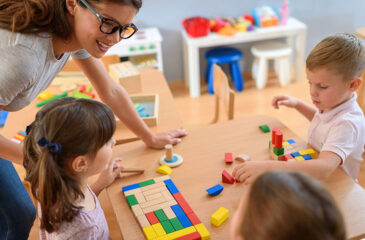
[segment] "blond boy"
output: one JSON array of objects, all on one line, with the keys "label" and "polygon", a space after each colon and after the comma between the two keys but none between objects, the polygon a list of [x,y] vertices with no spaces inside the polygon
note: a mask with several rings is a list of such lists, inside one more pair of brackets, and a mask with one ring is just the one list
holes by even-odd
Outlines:
[{"label": "blond boy", "polygon": [[233,177],[242,182],[251,183],[260,173],[271,170],[298,170],[309,174],[317,178],[326,178],[338,167],[342,168],[352,179],[356,180],[359,170],[365,143],[365,121],[363,113],[356,101],[356,92],[362,81],[360,77],[365,65],[365,50],[359,39],[353,35],[344,33],[330,36],[322,40],[311,52],[306,61],[306,72],[309,83],[311,99],[315,107],[299,99],[284,95],[274,96],[272,103],[273,107],[278,109],[280,105],[296,109],[299,112],[311,122],[308,134],[308,143],[320,152],[318,159],[309,161],[295,162],[269,161],[257,161],[247,162],[237,166],[233,172]]}]

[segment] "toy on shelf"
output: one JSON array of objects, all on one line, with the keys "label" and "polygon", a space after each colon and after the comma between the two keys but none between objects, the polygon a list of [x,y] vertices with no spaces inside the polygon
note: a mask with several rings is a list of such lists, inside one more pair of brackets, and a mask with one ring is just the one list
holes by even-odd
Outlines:
[{"label": "toy on shelf", "polygon": [[289,18],[290,12],[289,13],[288,2],[290,0],[283,0],[283,5],[281,9],[280,16],[280,25],[284,25],[283,26],[287,25],[287,22]]},{"label": "toy on shelf", "polygon": [[54,96],[54,92],[53,94],[52,92],[48,90],[45,90],[41,92],[37,97],[42,100],[48,100],[48,99],[53,97]]},{"label": "toy on shelf", "polygon": [[283,140],[283,134],[279,129],[275,128],[272,131],[272,138],[269,142],[269,147],[270,155],[271,159],[275,160],[288,161],[299,161],[310,160],[316,158],[316,151],[311,148],[310,148],[303,150],[299,150],[298,151],[297,146],[295,141],[291,139],[284,141]]},{"label": "toy on shelf", "polygon": [[148,239],[180,239],[180,237],[187,236],[181,239],[210,239],[210,234],[204,225],[196,215],[175,185],[168,175],[165,176],[156,178],[123,187],[122,189],[127,201],[137,220],[147,240]]},{"label": "toy on shelf", "polygon": [[173,153],[173,147],[171,144],[167,144],[166,146],[165,144],[166,153],[165,155],[161,157],[160,162],[161,165],[165,165],[171,167],[176,167],[182,164],[183,163],[183,159],[182,156],[175,153]]},{"label": "toy on shelf", "polygon": [[54,96],[48,99],[36,104],[36,107],[41,107],[46,104],[56,99],[66,97],[68,96],[68,93],[66,92],[63,93],[58,95],[54,95]]},{"label": "toy on shelf", "polygon": [[252,15],[255,21],[255,25],[259,27],[265,27],[276,26],[279,24],[279,20],[278,15],[272,7],[268,6],[264,6],[262,7],[258,7],[253,9],[252,11]]},{"label": "toy on shelf", "polygon": [[211,217],[211,222],[214,226],[219,227],[229,216],[229,210],[223,207],[220,207]]},{"label": "toy on shelf", "polygon": [[203,17],[191,17],[183,20],[182,24],[187,33],[190,37],[202,37],[208,35],[209,33],[210,27],[209,29],[210,24],[209,20]]},{"label": "toy on shelf", "polygon": [[129,94],[132,93],[137,93],[142,91],[142,86],[141,79],[140,75],[138,71],[133,65],[130,61],[114,64],[109,65],[109,70],[110,74],[114,80],[123,86]]}]

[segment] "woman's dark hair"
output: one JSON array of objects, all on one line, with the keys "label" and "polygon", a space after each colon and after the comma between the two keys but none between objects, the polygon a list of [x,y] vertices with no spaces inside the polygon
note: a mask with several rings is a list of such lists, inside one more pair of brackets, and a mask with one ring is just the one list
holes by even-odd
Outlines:
[{"label": "woman's dark hair", "polygon": [[[0,27],[14,32],[31,33],[35,33],[48,32],[54,34],[62,39],[66,39],[71,35],[72,31],[66,16],[67,11],[66,6],[66,0],[0,0]],[[107,2],[121,3],[127,5],[132,6],[139,10],[142,5],[142,0],[88,0],[88,2],[102,3]],[[80,6],[85,7],[79,0],[76,0]]]},{"label": "woman's dark hair", "polygon": [[[53,101],[44,106],[37,114],[35,120],[32,124],[24,141],[24,150],[23,148],[24,160],[23,164],[26,170],[26,178],[31,184],[32,193],[40,204],[42,212],[41,217],[41,227],[49,232],[57,231],[62,222],[70,222],[79,212],[80,208],[74,205],[74,201],[85,198],[79,186],[79,181],[75,174],[71,169],[71,162],[75,157],[85,155],[94,158],[98,150],[111,139],[115,129],[115,121],[113,112],[103,103],[91,100],[84,99],[62,98]],[[40,147],[38,141],[43,138],[50,142],[60,144],[63,149],[57,153],[46,147]]]},{"label": "woman's dark hair", "polygon": [[258,177],[251,187],[248,197],[247,204],[245,208],[240,233],[245,240],[260,240],[264,239],[277,240],[346,240],[346,233],[343,218],[333,198],[324,186],[317,181],[299,172],[269,172]]}]

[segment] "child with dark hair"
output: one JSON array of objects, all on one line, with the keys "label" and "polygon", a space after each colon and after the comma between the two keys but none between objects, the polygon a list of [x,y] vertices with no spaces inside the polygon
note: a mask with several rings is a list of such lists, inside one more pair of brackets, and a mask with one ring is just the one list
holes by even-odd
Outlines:
[{"label": "child with dark hair", "polygon": [[343,218],[331,195],[323,185],[317,181],[299,172],[280,172],[276,171],[264,173],[257,178],[245,193],[240,202],[240,205],[233,218],[231,226],[231,240],[261,240],[265,239],[276,240],[346,240],[346,233]]},{"label": "child with dark hair", "polygon": [[[109,239],[109,231],[103,211],[96,196],[106,187],[111,184],[119,174],[122,168],[116,164],[117,159],[112,159],[112,151],[115,141],[112,137],[115,130],[114,114],[105,104],[92,100],[68,98],[62,98],[49,103],[37,113],[35,121],[27,129],[28,134],[24,141],[24,164],[27,174],[26,179],[31,183],[33,196],[38,200],[40,223],[40,233],[41,239]],[[101,173],[94,185],[88,187],[88,177]]]}]

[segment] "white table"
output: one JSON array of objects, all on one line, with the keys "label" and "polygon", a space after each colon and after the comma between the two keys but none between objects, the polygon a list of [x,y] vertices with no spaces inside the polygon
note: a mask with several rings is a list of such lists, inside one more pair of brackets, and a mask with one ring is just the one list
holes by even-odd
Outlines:
[{"label": "white table", "polygon": [[199,51],[200,48],[210,47],[234,44],[272,39],[285,37],[287,42],[293,48],[295,55],[295,77],[296,81],[301,80],[304,76],[303,72],[306,37],[307,28],[305,24],[294,18],[290,18],[286,26],[281,26],[262,28],[257,28],[251,32],[238,33],[234,36],[228,37],[222,36],[215,33],[211,33],[205,37],[195,38],[188,36],[185,30],[182,31],[183,41],[184,68],[185,74],[185,82],[187,86],[189,86],[191,97],[200,97],[200,74]]}]

